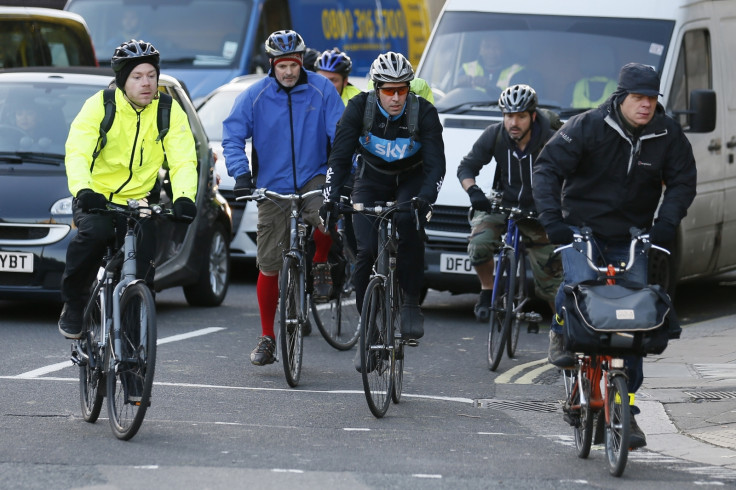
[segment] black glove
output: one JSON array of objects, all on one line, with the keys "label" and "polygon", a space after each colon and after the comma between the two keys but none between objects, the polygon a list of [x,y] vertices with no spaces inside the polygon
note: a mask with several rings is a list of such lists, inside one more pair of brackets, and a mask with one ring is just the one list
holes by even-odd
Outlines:
[{"label": "black glove", "polygon": [[573,242],[574,238],[574,234],[571,228],[563,222],[559,221],[551,224],[544,228],[551,243],[561,245],[565,245]]},{"label": "black glove", "polygon": [[327,200],[326,199],[320,208],[319,213],[320,216],[327,227],[330,228],[337,222],[338,216],[337,204],[335,201]]},{"label": "black glove", "polygon": [[415,198],[414,203],[415,208],[418,212],[418,216],[421,222],[421,224],[425,224],[430,219],[432,210],[432,206],[430,200],[420,195]]},{"label": "black glove", "polygon": [[252,175],[248,172],[237,177],[235,183],[233,190],[236,198],[238,197],[251,196],[255,187],[252,180]]},{"label": "black glove", "polygon": [[649,236],[651,243],[662,246],[671,242],[675,239],[676,231],[676,227],[665,221],[658,220],[649,231]]},{"label": "black glove", "polygon": [[78,205],[84,212],[88,212],[93,209],[105,209],[108,202],[104,195],[97,193],[90,189],[86,188],[79,191],[77,195],[77,201]]},{"label": "black glove", "polygon": [[173,212],[176,219],[181,221],[188,222],[193,221],[196,216],[197,212],[196,206],[192,200],[186,197],[179,197],[174,203],[173,208]]},{"label": "black glove", "polygon": [[478,185],[473,185],[466,190],[470,198],[471,206],[474,211],[482,211],[488,213],[492,212],[492,206],[490,201],[486,195]]}]

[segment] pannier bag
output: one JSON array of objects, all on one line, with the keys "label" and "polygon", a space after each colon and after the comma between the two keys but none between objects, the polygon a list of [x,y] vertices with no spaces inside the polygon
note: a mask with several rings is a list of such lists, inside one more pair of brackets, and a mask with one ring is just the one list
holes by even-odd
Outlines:
[{"label": "pannier bag", "polygon": [[588,354],[633,355],[659,354],[665,350],[669,339],[679,338],[681,329],[669,297],[658,284],[646,286],[621,280],[616,284],[610,285],[594,280],[564,286],[565,298],[563,308],[564,324],[563,328],[565,349],[572,352],[582,352]]}]

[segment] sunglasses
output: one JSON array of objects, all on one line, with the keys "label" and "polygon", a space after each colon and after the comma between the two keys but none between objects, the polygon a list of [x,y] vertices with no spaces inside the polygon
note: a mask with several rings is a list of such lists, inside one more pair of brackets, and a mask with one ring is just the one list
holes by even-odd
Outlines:
[{"label": "sunglasses", "polygon": [[402,96],[406,95],[409,91],[409,86],[400,86],[402,87],[380,88],[379,89],[383,95],[391,97],[395,94]]}]

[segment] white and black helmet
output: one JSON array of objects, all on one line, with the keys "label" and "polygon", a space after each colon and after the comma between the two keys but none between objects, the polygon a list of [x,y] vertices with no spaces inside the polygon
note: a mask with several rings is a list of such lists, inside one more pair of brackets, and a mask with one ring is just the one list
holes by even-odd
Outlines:
[{"label": "white and black helmet", "polygon": [[498,101],[499,108],[503,114],[508,113],[531,112],[536,110],[538,101],[536,92],[531,86],[523,84],[517,84],[506,88],[501,94]]},{"label": "white and black helmet", "polygon": [[371,79],[377,86],[384,83],[395,82],[409,82],[414,79],[414,71],[411,64],[402,54],[390,51],[378,56],[371,65],[370,74]]},{"label": "white and black helmet", "polygon": [[270,57],[274,58],[291,54],[303,54],[306,50],[306,46],[301,36],[296,32],[292,30],[281,30],[273,33],[269,36],[265,43],[265,49]]}]

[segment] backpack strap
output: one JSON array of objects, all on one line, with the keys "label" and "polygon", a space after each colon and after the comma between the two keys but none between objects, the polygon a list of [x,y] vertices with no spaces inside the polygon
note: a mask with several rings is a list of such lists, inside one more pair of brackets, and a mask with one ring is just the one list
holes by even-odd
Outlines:
[{"label": "backpack strap", "polygon": [[364,112],[363,123],[362,131],[361,136],[365,138],[369,136],[370,131],[372,127],[375,112],[376,102],[376,95],[375,90],[369,90]]},{"label": "backpack strap", "polygon": [[92,156],[92,161],[90,171],[91,172],[94,166],[94,163],[99,154],[105,146],[107,142],[107,134],[114,122],[116,110],[115,95],[115,87],[103,90],[104,116],[100,123],[98,141]]},{"label": "backpack strap", "polygon": [[155,141],[162,141],[168,132],[170,124],[170,115],[172,103],[172,97],[168,94],[161,92],[159,95],[159,100],[157,116],[157,126],[159,134]]}]

